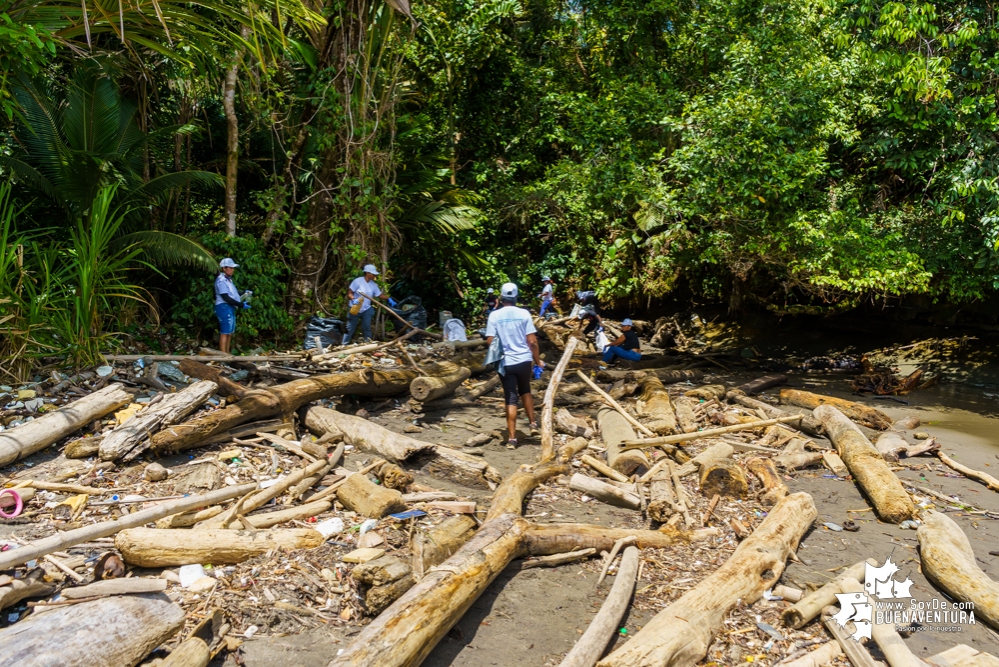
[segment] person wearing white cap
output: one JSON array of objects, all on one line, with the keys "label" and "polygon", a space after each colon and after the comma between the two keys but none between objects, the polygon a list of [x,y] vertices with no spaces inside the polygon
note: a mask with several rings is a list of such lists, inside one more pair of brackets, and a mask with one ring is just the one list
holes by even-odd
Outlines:
[{"label": "person wearing white cap", "polygon": [[215,303],[214,308],[220,326],[219,345],[219,350],[228,354],[230,351],[231,337],[235,330],[237,309],[250,309],[250,304],[245,302],[245,298],[253,293],[248,291],[241,296],[236,288],[232,279],[235,270],[239,265],[235,263],[233,259],[227,257],[220,261],[220,272],[215,281],[214,285]]},{"label": "person wearing white cap", "polygon": [[631,319],[627,318],[622,321],[621,326],[622,335],[610,344],[603,352],[603,361],[609,364],[615,362],[618,357],[631,361],[638,361],[641,359],[640,346],[640,341]]},{"label": "person wearing white cap", "polygon": [[380,288],[374,280],[375,276],[380,275],[376,267],[370,263],[363,267],[363,276],[353,279],[348,288],[348,296],[350,308],[348,317],[347,332],[342,344],[348,345],[360,322],[362,334],[366,342],[371,340],[371,323],[375,311],[370,299],[378,298],[389,301],[394,306],[394,302]]},{"label": "person wearing white cap", "polygon": [[542,279],[544,286],[540,294],[538,295],[542,300],[539,316],[544,318],[547,309],[552,306],[554,300],[552,279],[548,276],[544,276]]},{"label": "person wearing white cap", "polygon": [[488,318],[489,314],[498,308],[499,304],[499,301],[493,288],[488,288],[486,296],[484,301],[483,314],[484,317]]},{"label": "person wearing white cap", "polygon": [[491,346],[494,337],[498,337],[503,349],[503,365],[504,373],[501,378],[505,398],[508,435],[507,447],[513,449],[517,447],[516,422],[519,400],[523,401],[532,435],[538,431],[531,392],[532,365],[543,368],[544,364],[540,357],[535,327],[529,311],[517,307],[518,287],[512,283],[505,283],[500,290],[502,307],[489,314],[486,330],[487,344]]}]

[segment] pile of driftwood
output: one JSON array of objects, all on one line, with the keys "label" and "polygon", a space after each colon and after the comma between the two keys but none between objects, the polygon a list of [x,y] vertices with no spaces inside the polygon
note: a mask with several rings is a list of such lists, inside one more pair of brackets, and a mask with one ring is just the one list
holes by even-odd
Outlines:
[{"label": "pile of driftwood", "polygon": [[[399,341],[290,359],[228,358],[114,360],[126,365],[37,386],[36,395],[56,401],[25,422],[0,432],[0,461],[8,467],[0,507],[27,529],[0,553],[0,603],[6,627],[0,630],[0,666],[53,664],[74,665],[133,665],[153,655],[162,665],[203,665],[257,632],[370,620],[347,646],[330,646],[331,666],[418,665],[497,576],[516,558],[526,567],[553,567],[592,558],[615,577],[602,608],[561,665],[643,666],[692,665],[716,654],[724,623],[744,617],[769,638],[768,664],[790,657],[796,667],[825,664],[844,652],[855,665],[873,665],[866,649],[826,620],[837,593],[856,590],[859,564],[810,594],[781,583],[781,573],[818,514],[809,493],[791,493],[785,482],[801,470],[820,465],[858,485],[882,521],[897,523],[918,518],[923,570],[952,598],[974,602],[978,618],[999,624],[998,585],[982,573],[959,526],[919,496],[921,512],[890,466],[901,458],[937,454],[945,464],[998,490],[999,481],[955,463],[931,440],[911,445],[884,413],[854,402],[785,387],[774,401],[753,397],[788,380],[771,375],[737,387],[704,383],[701,368],[654,367],[602,370],[579,352],[585,341],[540,322],[555,362],[537,385],[542,428],[538,461],[504,478],[474,450],[495,436],[481,432],[463,448],[447,447],[389,430],[366,417],[385,408],[418,420],[431,411],[472,409],[488,404],[499,379],[486,375],[478,342],[410,348]],[[634,595],[643,568],[674,572],[691,552],[713,565],[622,646],[603,655]],[[556,495],[581,503],[604,503],[632,511],[641,528],[572,523],[532,523],[522,511],[533,496]],[[889,626],[873,634],[892,667],[918,664]],[[487,506],[432,486],[434,478],[478,492],[493,492]],[[989,656],[952,653],[950,664],[985,665]],[[80,397],[65,402],[70,387]]]}]

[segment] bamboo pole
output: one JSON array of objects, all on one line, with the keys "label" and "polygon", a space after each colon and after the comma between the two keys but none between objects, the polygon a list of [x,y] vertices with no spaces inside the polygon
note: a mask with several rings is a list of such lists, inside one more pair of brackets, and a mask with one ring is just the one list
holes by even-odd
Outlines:
[{"label": "bamboo pole", "polygon": [[[581,371],[577,371],[577,375],[593,389],[606,403],[612,407],[634,426],[647,435],[652,436],[656,435],[652,431],[635,419],[629,414],[609,395],[599,387]],[[653,442],[651,440],[642,442]]]},{"label": "bamboo pole", "polygon": [[642,440],[628,441],[624,443],[624,449],[645,448],[665,444],[672,444],[716,436],[728,433],[760,428],[780,423],[785,423],[800,420],[802,416],[790,416],[775,419],[761,420],[695,432],[691,432]]}]

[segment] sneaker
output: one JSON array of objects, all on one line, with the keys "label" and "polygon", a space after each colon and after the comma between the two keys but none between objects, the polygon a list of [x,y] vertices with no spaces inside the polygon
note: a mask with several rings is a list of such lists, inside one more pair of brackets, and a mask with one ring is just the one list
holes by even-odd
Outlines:
[{"label": "sneaker", "polygon": [[508,440],[506,445],[507,449],[513,450],[517,448],[518,444],[518,440],[515,438],[508,439]]},{"label": "sneaker", "polygon": [[540,430],[536,422],[532,422],[529,426],[530,430],[530,435],[535,436],[540,435]]}]

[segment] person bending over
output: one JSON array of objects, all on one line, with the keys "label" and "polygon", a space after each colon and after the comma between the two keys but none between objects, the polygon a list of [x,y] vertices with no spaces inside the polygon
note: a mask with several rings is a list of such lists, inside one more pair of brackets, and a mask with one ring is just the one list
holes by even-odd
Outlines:
[{"label": "person bending over", "polygon": [[617,357],[631,361],[638,361],[641,359],[640,346],[640,341],[631,319],[625,318],[621,324],[622,335],[610,344],[603,352],[603,361],[608,364],[616,362]]},{"label": "person bending over", "polygon": [[534,366],[545,367],[540,358],[536,332],[530,313],[526,310],[517,307],[518,287],[512,283],[505,283],[501,289],[501,307],[490,313],[486,327],[487,345],[491,345],[495,336],[499,338],[504,354],[504,374],[502,378],[508,434],[507,448],[513,449],[517,448],[516,425],[518,401],[522,401],[528,418],[532,436],[538,432],[530,383]]}]

